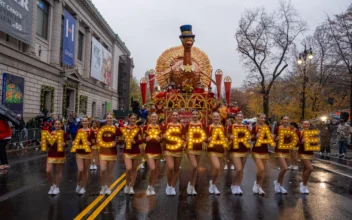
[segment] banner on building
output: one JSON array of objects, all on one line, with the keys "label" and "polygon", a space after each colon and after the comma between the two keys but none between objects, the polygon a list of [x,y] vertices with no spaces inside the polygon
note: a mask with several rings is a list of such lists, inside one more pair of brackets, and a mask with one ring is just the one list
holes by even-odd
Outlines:
[{"label": "banner on building", "polygon": [[94,38],[92,38],[92,44],[91,71],[91,77],[92,77],[103,82],[108,85],[111,86],[112,80],[112,56],[110,52],[105,48],[104,48],[102,44]]},{"label": "banner on building", "polygon": [[33,19],[32,15],[33,11],[33,0],[21,0],[23,1],[17,0],[18,1],[10,0],[0,0],[0,30],[28,44],[30,44],[32,40],[32,23]]},{"label": "banner on building", "polygon": [[106,109],[106,113],[112,113],[111,103],[110,102],[106,102],[105,105]]},{"label": "banner on building", "polygon": [[63,40],[62,59],[62,63],[72,67],[74,64],[75,58],[74,60],[75,46],[75,38],[76,24],[76,20],[69,12],[65,10],[64,13],[64,27]]},{"label": "banner on building", "polygon": [[23,115],[23,109],[24,89],[24,78],[12,75],[7,73],[3,73],[2,92],[2,104],[15,113]]}]

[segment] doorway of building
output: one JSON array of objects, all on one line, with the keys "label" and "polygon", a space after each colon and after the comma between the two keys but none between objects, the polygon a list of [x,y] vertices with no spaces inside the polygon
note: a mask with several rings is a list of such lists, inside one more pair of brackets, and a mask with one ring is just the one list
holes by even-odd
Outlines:
[{"label": "doorway of building", "polygon": [[67,89],[66,92],[66,116],[69,117],[71,113],[75,112],[75,90],[71,89]]},{"label": "doorway of building", "polygon": [[52,102],[55,100],[52,100],[52,92],[54,91],[44,91],[44,111],[47,111],[51,113],[51,111],[52,109],[51,110]]}]

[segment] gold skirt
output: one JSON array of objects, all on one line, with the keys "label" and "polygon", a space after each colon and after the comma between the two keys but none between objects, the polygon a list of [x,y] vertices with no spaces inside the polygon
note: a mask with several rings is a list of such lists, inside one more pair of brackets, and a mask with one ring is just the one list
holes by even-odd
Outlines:
[{"label": "gold skirt", "polygon": [[162,154],[156,154],[146,153],[145,156],[146,159],[162,159]]},{"label": "gold skirt", "polygon": [[195,155],[200,156],[202,152],[201,150],[196,150],[188,149],[186,150],[187,154],[191,154]]},{"label": "gold skirt", "polygon": [[76,158],[83,159],[92,159],[92,153],[86,154],[82,154],[76,153]]},{"label": "gold skirt", "polygon": [[126,159],[130,159],[135,160],[142,159],[142,158],[141,154],[135,154],[123,153],[123,158]]},{"label": "gold skirt", "polygon": [[288,159],[289,157],[289,153],[275,152],[274,155],[275,158],[283,158]]},{"label": "gold skirt", "polygon": [[269,154],[267,153],[263,154],[257,153],[252,152],[252,157],[255,159],[263,159],[268,160],[269,158]]},{"label": "gold skirt", "polygon": [[303,154],[299,154],[298,157],[299,159],[304,160],[313,160],[313,155]]},{"label": "gold skirt", "polygon": [[224,153],[214,152],[210,152],[208,151],[207,153],[209,157],[214,156],[219,158],[223,158],[224,157]]},{"label": "gold skirt", "polygon": [[47,163],[54,164],[61,164],[65,163],[66,159],[65,157],[48,157],[47,159]]},{"label": "gold skirt", "polygon": [[92,146],[92,150],[99,150],[100,148],[101,147],[97,145],[93,145],[95,146]]},{"label": "gold skirt", "polygon": [[100,154],[99,156],[99,160],[110,161],[116,161],[117,159],[117,155],[104,155]]},{"label": "gold skirt", "polygon": [[247,152],[231,152],[230,155],[231,159],[233,157],[239,158],[243,158],[248,157],[249,153]]},{"label": "gold skirt", "polygon": [[173,152],[168,150],[164,150],[164,156],[180,157],[182,158],[183,156],[183,152]]}]

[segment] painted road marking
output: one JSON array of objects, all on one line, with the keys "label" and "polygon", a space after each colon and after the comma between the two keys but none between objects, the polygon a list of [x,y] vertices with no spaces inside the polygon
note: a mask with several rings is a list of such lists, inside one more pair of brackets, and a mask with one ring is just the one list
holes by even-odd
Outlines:
[{"label": "painted road marking", "polygon": [[[100,195],[88,206],[78,215],[73,219],[76,220],[80,220],[84,218],[87,213],[93,209],[105,196],[106,195]],[[126,175],[126,173],[123,173],[110,187],[110,189],[113,189]]]},{"label": "painted road marking", "polygon": [[108,204],[116,195],[116,194],[120,192],[123,187],[125,186],[126,182],[126,180],[124,180],[112,193],[112,194],[107,197],[104,201],[105,202],[102,202],[98,208],[96,208],[94,212],[87,218],[88,220],[92,220],[96,218],[100,213]]},{"label": "painted road marking", "polygon": [[[86,214],[90,212],[90,211],[106,196],[102,195],[97,198],[77,216],[76,217],[74,220],[81,220],[82,218],[86,216]],[[124,180],[113,192],[105,201],[101,203],[99,207],[96,209],[100,209],[100,211],[95,215],[98,215],[105,206],[112,200],[113,196],[111,198],[111,195],[116,195],[126,183],[126,180]],[[126,176],[126,172],[118,178],[110,187],[110,189],[112,189]],[[140,166],[140,164],[137,168],[137,172],[139,170]],[[108,202],[104,202],[108,200]],[[95,212],[96,211],[92,212],[95,213]],[[109,197],[109,201],[108,199]]]},{"label": "painted road marking", "polygon": [[[126,180],[124,180],[112,193],[111,195],[107,197],[107,199],[103,201],[95,211],[90,215],[88,219],[94,219],[107,205],[116,195],[124,186],[126,184]],[[140,168],[140,164],[137,168],[137,172],[138,172]],[[126,174],[125,172],[123,176],[127,175]]]}]

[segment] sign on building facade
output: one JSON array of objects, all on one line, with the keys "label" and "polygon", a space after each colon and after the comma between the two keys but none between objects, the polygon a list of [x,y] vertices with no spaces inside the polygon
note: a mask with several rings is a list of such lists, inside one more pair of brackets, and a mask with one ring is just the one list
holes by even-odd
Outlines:
[{"label": "sign on building facade", "polygon": [[7,73],[3,73],[2,92],[2,104],[6,106],[9,110],[13,111],[14,113],[23,115],[23,110],[24,88],[24,78],[13,75]]},{"label": "sign on building facade", "polygon": [[76,20],[69,12],[65,10],[64,13],[64,25],[63,40],[62,59],[62,63],[72,67],[74,64],[75,58],[74,60],[75,46]]},{"label": "sign on building facade", "polygon": [[28,44],[30,44],[32,40],[32,32],[33,10],[33,0],[0,0],[0,30]]},{"label": "sign on building facade", "polygon": [[92,45],[91,72],[91,77],[92,77],[100,81],[101,81],[110,86],[112,85],[112,56],[110,52],[105,48],[104,48],[102,44],[94,38],[92,38]]}]

